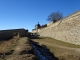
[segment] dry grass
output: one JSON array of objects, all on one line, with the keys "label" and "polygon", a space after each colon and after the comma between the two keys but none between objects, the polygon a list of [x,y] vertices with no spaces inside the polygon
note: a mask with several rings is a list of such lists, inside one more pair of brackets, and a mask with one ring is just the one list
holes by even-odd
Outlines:
[{"label": "dry grass", "polygon": [[80,45],[77,45],[69,43],[62,41],[58,40],[48,37],[39,37],[42,38],[37,40],[41,41],[39,40],[43,41],[42,40],[50,43],[59,45],[69,47],[76,48],[80,48]]},{"label": "dry grass", "polygon": [[[40,37],[39,39],[33,39],[35,42],[38,42],[43,44],[46,45],[47,48],[50,49],[51,52],[57,57],[59,58],[59,60],[80,60],[80,54],[77,51],[74,50],[75,48],[80,48],[80,45],[75,45],[75,44],[66,43],[67,42],[60,41],[49,37]],[[74,48],[74,49],[73,49]]]},{"label": "dry grass", "polygon": [[15,46],[14,51],[12,54],[5,57],[6,60],[36,60],[36,57],[33,53],[33,51],[31,45],[29,43],[29,39],[28,41],[27,37],[23,37],[19,39],[17,45]]},{"label": "dry grass", "polygon": [[4,53],[8,52],[13,49],[16,45],[18,41],[16,40],[19,38],[13,38],[7,41],[3,41],[0,45],[0,53]]}]

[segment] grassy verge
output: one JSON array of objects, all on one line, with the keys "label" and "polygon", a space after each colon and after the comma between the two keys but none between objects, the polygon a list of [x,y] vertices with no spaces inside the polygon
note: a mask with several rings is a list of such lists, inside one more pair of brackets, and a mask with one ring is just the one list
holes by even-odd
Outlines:
[{"label": "grassy verge", "polygon": [[60,45],[68,47],[76,48],[80,48],[80,45],[77,45],[66,42],[58,40],[48,37],[39,37],[41,38],[37,40],[48,42],[54,44]]},{"label": "grassy verge", "polygon": [[[47,47],[55,56],[59,58],[59,60],[80,60],[80,54],[74,50],[74,48],[80,48],[80,45],[77,45],[65,42],[58,40],[48,37],[41,37],[38,39],[31,39],[36,42],[41,43]],[[71,49],[72,47],[73,49]],[[56,45],[57,45],[57,46],[56,47]],[[77,57],[74,57],[75,56]]]}]

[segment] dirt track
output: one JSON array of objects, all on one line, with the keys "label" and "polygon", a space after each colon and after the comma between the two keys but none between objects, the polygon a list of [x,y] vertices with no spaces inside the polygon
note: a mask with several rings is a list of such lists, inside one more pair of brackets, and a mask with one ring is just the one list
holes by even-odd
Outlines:
[{"label": "dirt track", "polygon": [[[34,54],[33,53],[32,47],[30,46],[29,41],[27,37],[22,37],[24,38],[18,38],[20,39],[16,40],[16,46],[14,46],[10,49],[14,48],[13,49],[13,53],[12,54],[4,55],[5,56],[0,58],[3,60],[35,60],[36,58]],[[9,43],[8,44],[11,42],[5,41]],[[13,44],[15,45],[15,43]],[[10,44],[10,46],[11,46],[11,45]],[[7,47],[7,46],[6,45],[6,47]]]},{"label": "dirt track", "polygon": [[[6,55],[3,55],[3,57],[0,57],[1,60],[37,60],[37,59],[33,52],[31,45],[30,46],[28,38],[24,37],[22,38],[17,39],[13,39],[6,41],[4,41],[4,42],[0,44],[0,53],[3,52],[4,53],[8,52],[10,54]],[[34,41],[47,46],[47,48],[49,48],[51,52],[56,56],[54,57],[58,57],[59,59],[60,60],[80,60],[80,48],[73,48],[61,45],[51,41],[47,39],[48,40],[42,39],[31,39]],[[9,51],[10,51],[13,50],[13,52],[11,52],[11,55]]]}]

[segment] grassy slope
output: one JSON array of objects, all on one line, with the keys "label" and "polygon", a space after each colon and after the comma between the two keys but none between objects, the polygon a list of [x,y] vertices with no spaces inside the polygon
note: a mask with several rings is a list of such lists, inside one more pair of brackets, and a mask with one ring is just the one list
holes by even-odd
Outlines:
[{"label": "grassy slope", "polygon": [[[42,37],[39,39],[32,39],[35,41],[43,44],[47,46],[53,54],[62,60],[69,59],[67,60],[73,59],[74,60],[74,59],[78,60],[80,57],[73,58],[73,57],[75,53],[75,52],[76,51],[72,50],[68,49],[70,50],[58,47],[59,46],[61,46],[71,48],[80,48],[80,45],[76,45],[68,43],[61,41],[48,37]],[[76,52],[76,54],[77,54],[77,53]],[[69,54],[71,55],[68,55]],[[72,54],[73,54],[73,55],[72,56]],[[56,46],[56,45],[57,45],[57,46]]]},{"label": "grassy slope", "polygon": [[[48,37],[39,37],[41,38],[37,40],[39,41],[43,41],[54,44],[60,45],[68,47],[76,48],[80,48],[80,45],[77,45],[65,42],[58,40]],[[36,40],[36,39],[35,38],[35,40]]]}]

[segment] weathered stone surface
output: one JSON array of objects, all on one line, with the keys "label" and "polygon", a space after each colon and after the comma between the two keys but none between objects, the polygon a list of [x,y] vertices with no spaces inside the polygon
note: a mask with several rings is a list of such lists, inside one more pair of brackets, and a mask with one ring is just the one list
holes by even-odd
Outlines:
[{"label": "weathered stone surface", "polygon": [[[75,13],[70,15],[71,16],[68,16],[65,18],[59,21],[57,21],[57,22],[52,24],[52,22],[50,26],[49,24],[48,27],[42,29],[38,29],[38,34],[39,32],[40,36],[51,37],[56,39],[59,40],[67,42],[74,44],[80,45],[80,11],[79,11]],[[34,30],[33,32],[35,32]]]}]

